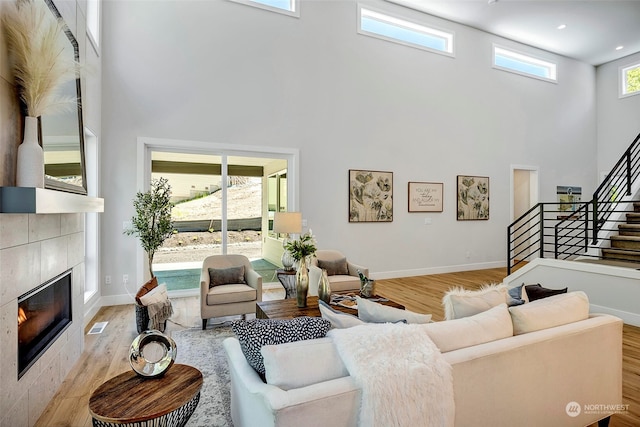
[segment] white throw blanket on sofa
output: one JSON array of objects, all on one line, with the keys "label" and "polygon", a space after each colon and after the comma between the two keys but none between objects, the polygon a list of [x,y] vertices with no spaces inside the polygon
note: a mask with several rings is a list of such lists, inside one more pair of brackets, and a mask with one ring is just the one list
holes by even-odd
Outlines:
[{"label": "white throw blanket on sofa", "polygon": [[455,414],[453,388],[452,369],[428,335],[423,325],[397,324],[386,323],[384,324],[369,324],[343,329],[334,329],[329,332],[346,367],[362,389],[362,402],[359,415],[359,427],[404,427],[453,426]]}]

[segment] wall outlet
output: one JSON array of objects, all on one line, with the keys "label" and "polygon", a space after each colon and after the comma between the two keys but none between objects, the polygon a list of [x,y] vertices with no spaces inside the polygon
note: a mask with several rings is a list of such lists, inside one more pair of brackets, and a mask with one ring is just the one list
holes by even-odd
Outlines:
[{"label": "wall outlet", "polygon": [[432,219],[429,217],[425,218],[424,219],[424,224],[427,225],[431,225],[432,223]]},{"label": "wall outlet", "polygon": [[123,283],[126,284],[127,284],[129,280],[129,276],[128,274],[124,274],[123,277]]},{"label": "wall outlet", "polygon": [[106,285],[110,285],[112,282],[111,276],[110,275],[106,275],[105,278],[105,283]]}]

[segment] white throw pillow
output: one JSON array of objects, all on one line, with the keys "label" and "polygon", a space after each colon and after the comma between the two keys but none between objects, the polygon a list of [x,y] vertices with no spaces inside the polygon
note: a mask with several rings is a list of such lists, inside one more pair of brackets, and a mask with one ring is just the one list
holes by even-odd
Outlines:
[{"label": "white throw pillow", "polygon": [[509,308],[513,324],[514,334],[517,335],[549,328],[587,319],[589,315],[589,303],[588,296],[582,291],[575,291],[569,293],[556,295],[538,300],[518,306],[514,306]]},{"label": "white throw pillow", "polygon": [[330,338],[319,338],[321,339],[306,340],[276,345],[266,345],[261,348],[265,369],[265,376],[267,383],[278,387],[284,390],[288,390],[302,387],[347,376],[349,374],[333,343]]},{"label": "white throw pillow", "polygon": [[399,321],[405,320],[408,324],[420,324],[432,322],[431,321],[432,314],[422,314],[409,311],[388,306],[356,296],[356,298],[358,309],[358,317],[362,320],[366,322],[384,323],[389,322],[393,323]]},{"label": "white throw pillow", "polygon": [[365,323],[364,321],[355,316],[335,310],[323,301],[319,299],[319,308],[322,317],[330,321],[332,325],[332,328],[347,328],[360,325]]},{"label": "white throw pillow", "polygon": [[446,292],[442,300],[445,312],[445,320],[451,320],[474,315],[489,309],[503,303],[507,303],[508,299],[508,294],[506,286],[502,284],[493,284],[489,285],[483,285],[479,290],[473,291],[457,287]]},{"label": "white throw pillow", "polygon": [[513,327],[506,302],[481,313],[471,316],[453,320],[431,323],[424,325],[430,338],[443,353],[492,341],[513,336]]},{"label": "white throw pillow", "polygon": [[141,300],[142,305],[146,306],[168,300],[168,296],[166,286],[166,284],[161,284],[146,294],[140,297],[140,302]]}]

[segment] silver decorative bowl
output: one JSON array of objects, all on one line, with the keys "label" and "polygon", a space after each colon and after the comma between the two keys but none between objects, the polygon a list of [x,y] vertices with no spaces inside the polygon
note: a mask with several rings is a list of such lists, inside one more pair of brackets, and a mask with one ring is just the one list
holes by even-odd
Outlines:
[{"label": "silver decorative bowl", "polygon": [[170,337],[157,330],[148,330],[143,332],[135,338],[131,345],[129,355],[129,362],[134,371],[139,375],[150,378],[155,378],[163,375],[173,364],[177,354],[177,348],[174,340]]}]

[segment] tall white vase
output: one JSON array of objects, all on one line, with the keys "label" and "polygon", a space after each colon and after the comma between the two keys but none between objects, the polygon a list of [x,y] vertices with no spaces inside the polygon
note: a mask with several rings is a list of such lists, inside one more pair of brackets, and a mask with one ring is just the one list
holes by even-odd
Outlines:
[{"label": "tall white vase", "polygon": [[31,187],[44,188],[44,155],[43,150],[38,141],[38,134],[37,129],[38,121],[37,117],[32,117],[26,116],[25,121],[24,138],[18,149],[17,160],[17,166],[16,185],[19,187]]}]

